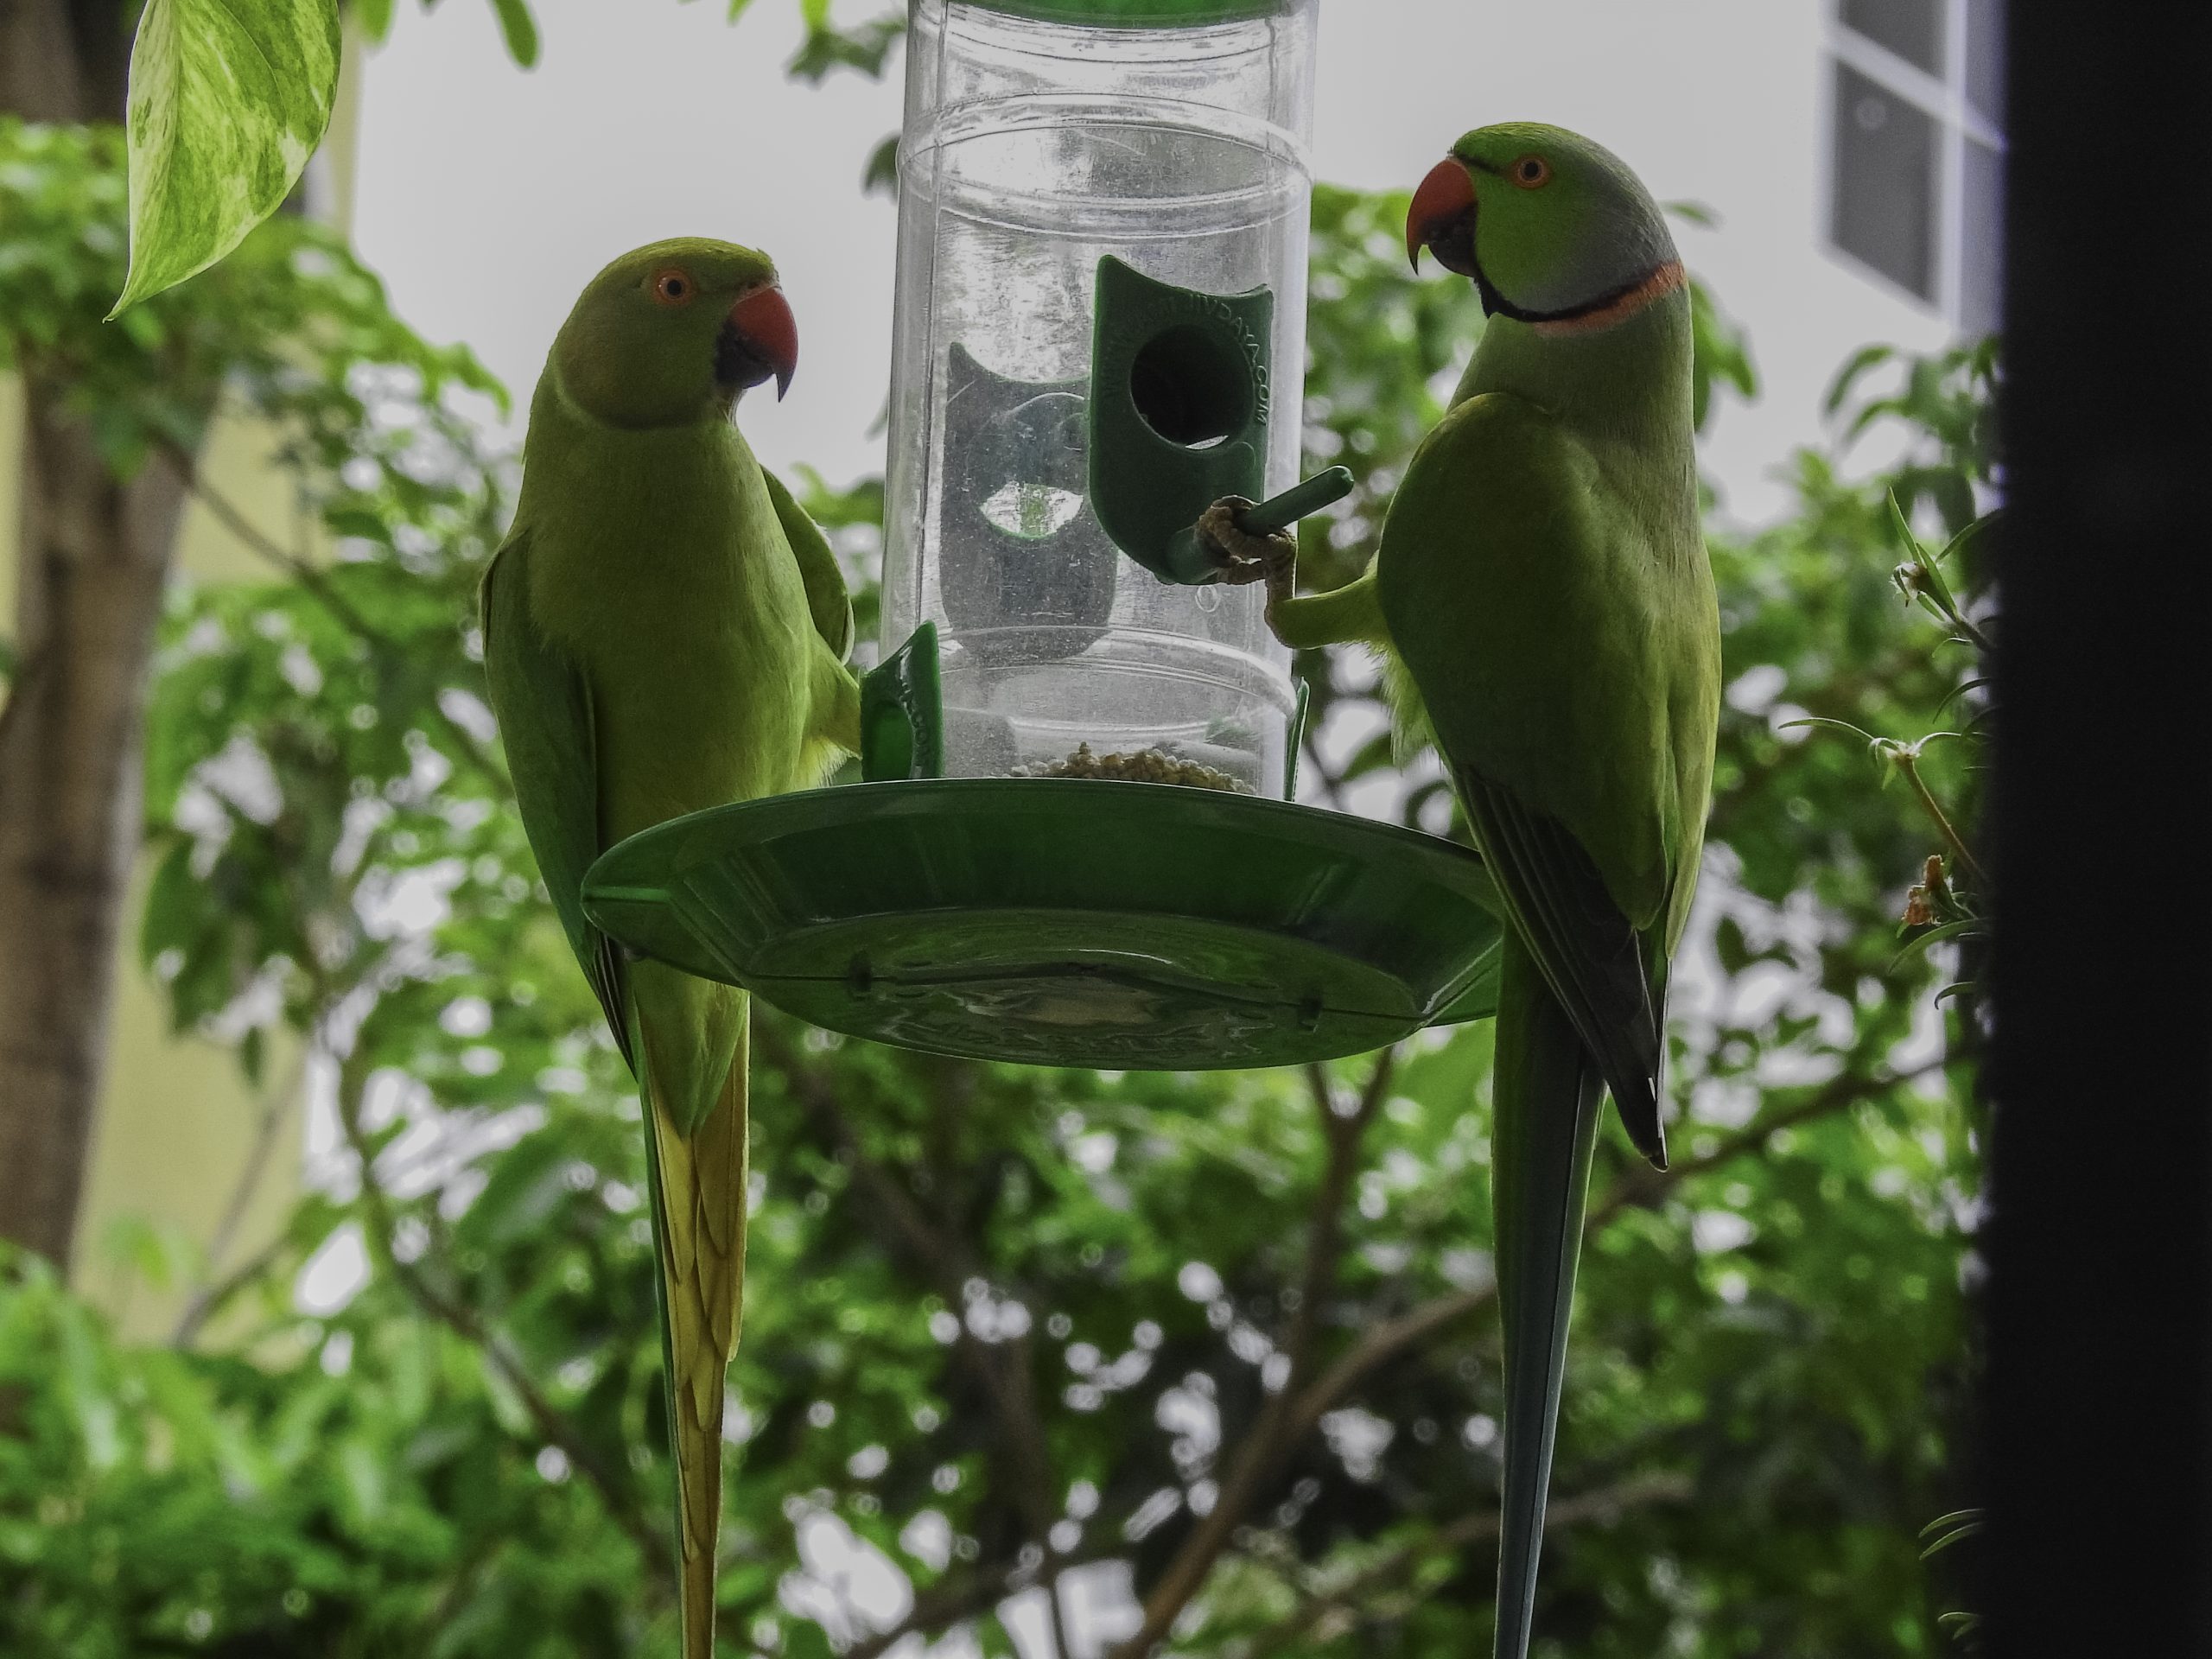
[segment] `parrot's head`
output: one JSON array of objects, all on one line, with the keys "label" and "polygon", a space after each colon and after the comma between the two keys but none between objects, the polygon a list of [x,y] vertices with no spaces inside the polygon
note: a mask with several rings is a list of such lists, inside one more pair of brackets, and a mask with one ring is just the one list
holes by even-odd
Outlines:
[{"label": "parrot's head", "polygon": [[798,351],[795,320],[779,287],[774,264],[761,252],[707,238],[677,238],[641,247],[612,262],[586,288],[556,339],[552,363],[562,389],[572,401],[609,424],[633,428],[680,425],[725,416],[742,391],[774,378],[780,398],[794,372]]},{"label": "parrot's head", "polygon": [[1610,150],[1556,126],[1517,123],[1484,127],[1465,136],[1421,182],[1413,199],[1407,226],[1408,252],[1416,265],[1425,246],[1448,269],[1473,279],[1486,312],[1536,324],[1600,324],[1636,308],[1637,297],[1681,284],[1680,259],[1660,210],[1637,176]]}]

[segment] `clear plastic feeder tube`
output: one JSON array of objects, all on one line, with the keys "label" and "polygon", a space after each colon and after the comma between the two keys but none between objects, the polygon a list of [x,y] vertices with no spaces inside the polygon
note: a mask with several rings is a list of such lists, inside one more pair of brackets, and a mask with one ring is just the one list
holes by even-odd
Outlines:
[{"label": "clear plastic feeder tube", "polygon": [[[1266,632],[1259,589],[1166,578],[1135,522],[1190,524],[1227,479],[1255,499],[1294,482],[1300,444],[1315,0],[914,0],[899,170],[900,204],[882,639],[888,651],[925,620],[940,631],[948,776],[1103,772],[1280,794],[1293,696],[1287,657]],[[1140,308],[1135,323],[1099,324],[1103,264],[1109,285]],[[1135,440],[1094,442],[1111,404]]]}]

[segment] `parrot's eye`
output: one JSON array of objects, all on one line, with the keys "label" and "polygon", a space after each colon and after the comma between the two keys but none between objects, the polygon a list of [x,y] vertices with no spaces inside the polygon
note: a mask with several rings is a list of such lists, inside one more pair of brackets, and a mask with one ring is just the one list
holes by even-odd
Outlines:
[{"label": "parrot's eye", "polygon": [[696,285],[685,271],[672,268],[660,271],[652,281],[652,292],[656,301],[665,306],[679,307],[689,303],[695,295]]},{"label": "parrot's eye", "polygon": [[1510,175],[1514,182],[1521,188],[1529,189],[1538,188],[1548,183],[1552,175],[1552,169],[1542,157],[1534,155],[1526,155],[1517,160],[1510,168]]}]

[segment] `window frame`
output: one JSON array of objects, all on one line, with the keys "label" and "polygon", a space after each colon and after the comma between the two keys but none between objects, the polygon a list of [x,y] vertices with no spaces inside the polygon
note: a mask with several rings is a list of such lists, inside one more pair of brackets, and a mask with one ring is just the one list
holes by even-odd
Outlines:
[{"label": "window frame", "polygon": [[[1970,139],[1992,149],[2003,168],[2008,149],[2004,132],[1974,107],[1968,92],[1968,0],[1933,0],[1939,11],[1943,75],[1937,77],[1847,25],[1843,20],[1843,0],[1827,0],[1827,53],[1820,90],[1826,148],[1818,194],[1819,239],[1824,249],[1866,279],[1919,309],[1932,311],[1956,326],[1967,315],[1965,288],[1965,143]],[[1839,107],[1836,65],[1842,64],[1923,111],[1936,125],[1938,150],[1935,190],[1935,297],[1931,300],[1901,284],[1835,239],[1836,182],[1842,123],[1848,113]]]}]

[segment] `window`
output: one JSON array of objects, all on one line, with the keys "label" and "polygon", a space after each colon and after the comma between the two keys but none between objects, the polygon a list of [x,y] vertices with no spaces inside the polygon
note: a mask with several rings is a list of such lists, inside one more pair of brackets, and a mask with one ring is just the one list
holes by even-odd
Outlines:
[{"label": "window", "polygon": [[2001,0],[1835,0],[1830,96],[1831,161],[1827,238],[1834,249],[1972,334],[1997,327],[2000,287],[2003,87]]}]

